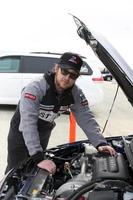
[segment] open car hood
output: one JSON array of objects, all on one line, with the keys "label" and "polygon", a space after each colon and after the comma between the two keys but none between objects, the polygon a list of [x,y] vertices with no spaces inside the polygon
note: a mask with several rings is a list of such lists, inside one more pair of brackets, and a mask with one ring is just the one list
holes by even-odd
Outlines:
[{"label": "open car hood", "polygon": [[133,70],[125,61],[111,44],[102,36],[90,31],[87,27],[81,20],[76,17],[72,15],[77,26],[77,32],[80,37],[84,40],[85,40],[86,44],[89,45],[97,56],[111,73],[116,80],[119,85],[127,97],[130,103],[133,105]]}]

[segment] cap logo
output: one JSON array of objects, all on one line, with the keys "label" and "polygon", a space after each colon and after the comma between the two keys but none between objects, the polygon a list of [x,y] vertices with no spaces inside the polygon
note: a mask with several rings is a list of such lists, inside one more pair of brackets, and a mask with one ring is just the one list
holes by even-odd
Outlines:
[{"label": "cap logo", "polygon": [[72,56],[68,61],[72,62],[76,64],[78,64],[77,61],[77,57],[76,56]]}]

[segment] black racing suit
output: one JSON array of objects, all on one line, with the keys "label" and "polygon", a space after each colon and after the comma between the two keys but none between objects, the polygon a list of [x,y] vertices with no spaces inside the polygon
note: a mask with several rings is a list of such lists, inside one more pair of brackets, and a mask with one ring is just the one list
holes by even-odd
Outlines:
[{"label": "black racing suit", "polygon": [[100,144],[106,144],[106,141],[100,132],[100,128],[95,120],[93,115],[89,108],[88,103],[81,89],[80,89],[75,85],[61,93],[57,93],[54,82],[54,73],[48,73],[38,80],[34,81],[26,86],[22,92],[21,98],[10,124],[10,128],[8,138],[8,164],[6,172],[12,168],[18,165],[25,160],[30,156],[32,157],[35,162],[40,162],[43,158],[43,152],[46,148],[48,144],[49,138],[52,130],[55,125],[54,119],[58,117],[61,113],[65,112],[69,107],[74,115],[78,124],[83,130],[91,142],[96,148]]}]

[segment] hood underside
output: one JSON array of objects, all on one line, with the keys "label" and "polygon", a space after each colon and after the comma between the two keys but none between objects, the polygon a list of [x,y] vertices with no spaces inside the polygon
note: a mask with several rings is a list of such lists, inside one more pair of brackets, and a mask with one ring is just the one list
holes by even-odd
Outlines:
[{"label": "hood underside", "polygon": [[85,40],[86,44],[90,46],[96,55],[102,62],[111,73],[123,91],[127,97],[132,106],[133,104],[133,70],[125,61],[116,50],[105,38],[100,35],[95,34],[94,32],[92,33],[81,20],[74,16],[73,17],[78,29],[77,30],[78,35],[84,40]]}]

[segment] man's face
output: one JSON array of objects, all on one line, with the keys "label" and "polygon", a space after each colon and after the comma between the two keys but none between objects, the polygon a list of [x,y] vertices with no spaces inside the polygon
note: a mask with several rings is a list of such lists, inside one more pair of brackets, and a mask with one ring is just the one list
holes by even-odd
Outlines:
[{"label": "man's face", "polygon": [[71,69],[61,69],[59,65],[57,67],[56,65],[55,76],[55,85],[57,90],[64,90],[69,88],[73,86],[75,82],[79,75],[77,72]]}]

